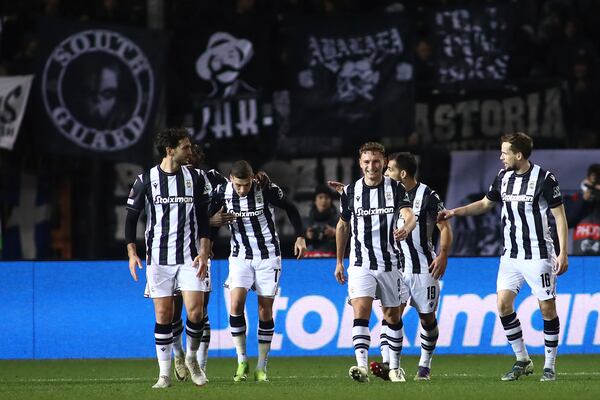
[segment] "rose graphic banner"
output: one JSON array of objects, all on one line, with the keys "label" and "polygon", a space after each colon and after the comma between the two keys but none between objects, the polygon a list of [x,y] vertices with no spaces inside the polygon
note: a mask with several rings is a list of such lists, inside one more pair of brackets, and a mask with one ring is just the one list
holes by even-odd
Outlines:
[{"label": "rose graphic banner", "polygon": [[291,37],[288,44],[291,96],[291,119],[290,136],[350,136],[371,137],[409,135],[414,130],[414,88],[412,54],[412,43],[408,34],[408,21],[398,17],[381,16],[361,19],[344,18],[300,19],[292,22]]},{"label": "rose graphic banner", "polygon": [[38,56],[36,87],[37,119],[38,145],[43,150],[61,154],[100,155],[119,160],[143,160],[151,157],[151,143],[162,78],[162,65],[166,39],[161,33],[151,31],[93,24],[79,24],[46,18],[41,23],[41,48]]}]

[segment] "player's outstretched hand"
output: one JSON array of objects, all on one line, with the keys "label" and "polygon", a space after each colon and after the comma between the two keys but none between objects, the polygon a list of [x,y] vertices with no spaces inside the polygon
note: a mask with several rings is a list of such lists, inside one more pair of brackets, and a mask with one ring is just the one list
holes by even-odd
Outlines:
[{"label": "player's outstretched hand", "polygon": [[568,269],[568,259],[566,253],[564,256],[562,253],[557,256],[556,262],[554,266],[553,271],[556,275],[561,275],[567,271]]},{"label": "player's outstretched hand", "polygon": [[209,222],[210,226],[215,227],[219,227],[232,222],[236,219],[236,217],[234,213],[228,213],[224,212],[224,207],[221,207],[212,217],[211,215]]},{"label": "player's outstretched hand", "polygon": [[254,179],[258,185],[261,189],[265,189],[268,188],[271,183],[271,182],[270,178],[266,172],[262,171],[259,171],[255,174]]},{"label": "player's outstretched hand", "polygon": [[454,214],[453,210],[443,210],[439,212],[437,216],[437,221],[438,223],[449,219],[453,217],[454,215]]},{"label": "player's outstretched hand", "polygon": [[343,284],[341,285],[345,284],[347,279],[344,273],[344,268],[343,264],[339,263],[337,265],[336,263],[336,268],[334,274],[336,279],[338,283]]},{"label": "player's outstretched hand", "polygon": [[432,262],[429,267],[429,271],[434,279],[441,279],[443,276],[445,272],[447,265],[447,258],[442,256],[438,255]]},{"label": "player's outstretched hand", "polygon": [[138,279],[137,273],[136,269],[136,265],[139,269],[142,269],[142,266],[140,258],[136,255],[130,255],[129,258],[129,270],[132,277],[137,283]]},{"label": "player's outstretched hand", "polygon": [[401,241],[406,239],[408,235],[408,231],[403,227],[399,229],[394,229],[393,233],[395,241]]},{"label": "player's outstretched hand", "polygon": [[197,256],[196,256],[192,264],[192,265],[195,269],[197,266],[197,271],[196,276],[201,280],[205,279],[208,269],[208,261],[199,255]]},{"label": "player's outstretched hand", "polygon": [[299,259],[303,257],[307,250],[306,242],[304,238],[299,236],[296,240],[294,247],[294,255]]},{"label": "player's outstretched hand", "polygon": [[336,181],[327,181],[327,184],[335,190],[340,194],[343,192],[344,184],[340,182]]}]

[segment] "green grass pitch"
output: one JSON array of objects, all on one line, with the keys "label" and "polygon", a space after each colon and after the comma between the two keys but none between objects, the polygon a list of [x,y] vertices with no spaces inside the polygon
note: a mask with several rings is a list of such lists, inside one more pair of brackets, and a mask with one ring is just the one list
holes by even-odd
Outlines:
[{"label": "green grass pitch", "polygon": [[[435,356],[431,382],[413,382],[418,359],[414,357],[403,357],[402,364],[407,373],[408,382],[392,384],[371,376],[371,382],[359,385],[348,377],[348,369],[354,362],[353,357],[329,357],[271,358],[269,362],[270,383],[245,382],[233,383],[232,377],[237,362],[233,359],[209,359],[207,375],[210,381],[204,388],[197,388],[190,382],[173,382],[173,386],[165,390],[150,389],[157,377],[157,365],[153,359],[131,360],[54,360],[32,361],[0,361],[0,400],[41,399],[74,399],[81,400],[104,399],[116,400],[131,399],[261,399],[300,399],[361,399],[366,400],[403,399],[478,399],[528,400],[533,399],[553,400],[558,399],[600,399],[600,355],[559,356],[557,365],[558,379],[554,382],[539,382],[543,361],[541,357],[534,357],[535,373],[516,382],[501,382],[498,377],[512,366],[513,358],[502,356]],[[256,360],[250,360],[251,369]]]}]

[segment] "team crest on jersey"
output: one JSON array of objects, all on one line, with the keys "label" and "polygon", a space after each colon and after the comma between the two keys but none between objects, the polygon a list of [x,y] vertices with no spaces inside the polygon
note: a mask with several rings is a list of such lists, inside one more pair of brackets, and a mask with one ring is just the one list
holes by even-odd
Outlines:
[{"label": "team crest on jersey", "polygon": [[389,192],[387,194],[386,192],[385,198],[386,196],[386,201],[393,201],[393,194]]},{"label": "team crest on jersey", "polygon": [[255,196],[256,204],[262,204],[264,202],[263,195],[261,191],[258,191]]},{"label": "team crest on jersey", "polygon": [[528,189],[531,190],[533,190],[535,187],[536,182],[534,181],[530,181],[528,185]]},{"label": "team crest on jersey", "polygon": [[188,180],[186,180],[186,186],[187,188],[191,188],[192,186],[192,182]]},{"label": "team crest on jersey", "polygon": [[414,208],[420,208],[421,204],[421,200],[417,199],[418,200],[415,200],[414,204]]},{"label": "team crest on jersey", "polygon": [[561,193],[559,187],[554,187],[553,190],[553,198],[557,198],[561,196]]}]

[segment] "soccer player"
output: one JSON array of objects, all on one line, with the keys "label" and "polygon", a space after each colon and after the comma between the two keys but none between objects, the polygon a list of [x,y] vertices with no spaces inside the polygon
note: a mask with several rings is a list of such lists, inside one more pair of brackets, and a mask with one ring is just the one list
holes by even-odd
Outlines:
[{"label": "soccer player", "polygon": [[137,221],[142,210],[147,214],[146,234],[147,276],[148,286],[155,310],[155,339],[159,370],[159,378],[153,388],[165,388],[171,385],[170,373],[173,336],[172,323],[174,303],[173,296],[176,281],[181,289],[187,313],[186,329],[187,339],[185,364],[190,372],[192,381],[199,386],[206,384],[206,377],[197,360],[197,353],[203,333],[203,309],[204,297],[202,292],[207,290],[208,279],[206,279],[210,249],[210,232],[207,206],[210,186],[202,175],[195,169],[186,167],[191,156],[191,143],[187,131],[181,127],[161,130],[155,140],[155,146],[163,158],[160,164],[139,175],[133,185],[127,201],[127,213],[125,230],[130,272],[134,280],[138,280],[136,267],[142,268],[136,249],[135,239]]},{"label": "soccer player", "polygon": [[248,380],[249,366],[246,353],[246,325],[244,311],[248,289],[254,288],[258,296],[258,361],[254,374],[255,381],[268,381],[267,368],[267,360],[274,331],[273,313],[272,309],[281,276],[281,254],[279,241],[275,226],[273,205],[285,210],[294,228],[296,236],[294,254],[300,259],[306,250],[303,227],[298,209],[285,196],[282,190],[276,185],[271,183],[267,188],[263,189],[253,182],[253,169],[248,162],[241,160],[234,163],[231,169],[228,183],[217,187],[211,202],[211,209],[219,209],[223,207],[225,211],[234,213],[237,217],[235,222],[229,225],[231,233],[231,253],[229,259],[229,276],[227,280],[231,300],[230,329],[236,349],[238,366],[233,379],[237,382]]},{"label": "soccer player", "polygon": [[[341,285],[348,281],[349,298],[353,308],[354,318],[352,333],[357,365],[350,368],[349,375],[358,382],[368,382],[368,352],[370,344],[369,322],[373,299],[377,296],[381,301],[383,315],[388,324],[388,336],[390,360],[389,378],[393,382],[405,382],[404,370],[400,366],[400,356],[403,337],[400,305],[406,302],[402,279],[403,253],[396,244],[396,240],[405,240],[417,224],[410,206],[410,201],[403,186],[390,178],[383,176],[385,157],[385,147],[377,142],[367,142],[360,147],[359,152],[360,167],[364,177],[345,187],[341,196],[341,214],[336,229],[336,250],[337,260],[335,272],[335,278]],[[348,239],[351,233],[353,238],[350,244],[350,263],[348,269],[348,277],[345,277],[343,259]],[[405,222],[401,228],[395,230],[394,225],[400,216]]]},{"label": "soccer player", "polygon": [[[538,300],[543,319],[545,347],[545,362],[541,381],[552,381],[556,380],[555,365],[560,325],[556,309],[556,277],[566,272],[568,268],[567,247],[567,223],[561,194],[557,180],[552,173],[529,161],[533,146],[532,138],[523,132],[502,135],[500,159],[503,165],[484,198],[468,205],[454,209],[441,211],[438,215],[438,220],[445,220],[455,216],[479,215],[491,210],[497,202],[502,202],[502,219],[504,243],[497,279],[497,302],[498,312],[508,340],[516,356],[516,361],[511,369],[500,378],[504,381],[512,381],[533,373],[533,364],[529,356],[523,339],[521,325],[514,308],[515,298],[523,283],[527,283]],[[548,217],[549,211],[555,217],[560,248],[557,257],[553,244]]]},{"label": "soccer player", "polygon": [[[450,225],[447,221],[440,221],[437,225],[440,232],[440,255],[435,254],[432,239],[438,212],[445,209],[444,204],[436,192],[423,183],[416,180],[417,166],[416,158],[411,153],[403,152],[390,155],[387,166],[386,175],[403,184],[409,196],[413,211],[417,220],[417,226],[405,240],[400,242],[405,259],[403,274],[404,282],[410,296],[410,303],[418,312],[421,325],[421,355],[415,380],[429,380],[433,355],[438,337],[438,328],[435,312],[438,306],[440,291],[439,279],[444,275],[447,266],[448,254],[452,241],[452,233]],[[389,361],[389,348],[386,335],[387,327],[384,323],[381,330],[381,349],[384,363],[371,362],[370,369],[373,374],[384,379],[388,379]],[[404,310],[404,304],[400,309]]]},{"label": "soccer player", "polygon": [[[185,354],[182,341],[183,324],[181,316],[183,305],[183,301],[178,286],[174,294],[174,313],[172,321],[173,333],[174,372],[177,380],[182,381],[188,379],[188,370],[185,364]],[[208,353],[211,337],[211,330],[208,312],[208,306],[212,287],[210,279],[210,258],[207,273],[207,280],[206,291],[203,292],[204,296],[204,327],[199,349],[197,354],[200,367],[206,374],[206,370],[208,358]],[[220,184],[227,183],[227,179],[214,169],[209,170],[205,172],[200,169],[205,157],[202,149],[199,144],[192,145],[192,156],[190,160],[190,166],[197,169],[198,173],[203,175],[210,184],[212,194],[212,188],[216,188]],[[209,222],[211,227],[219,227],[233,222],[236,218],[235,214],[226,212],[222,209],[210,214]],[[270,183],[270,179],[264,171],[258,171],[254,178],[255,182],[262,188],[267,187]]]}]

